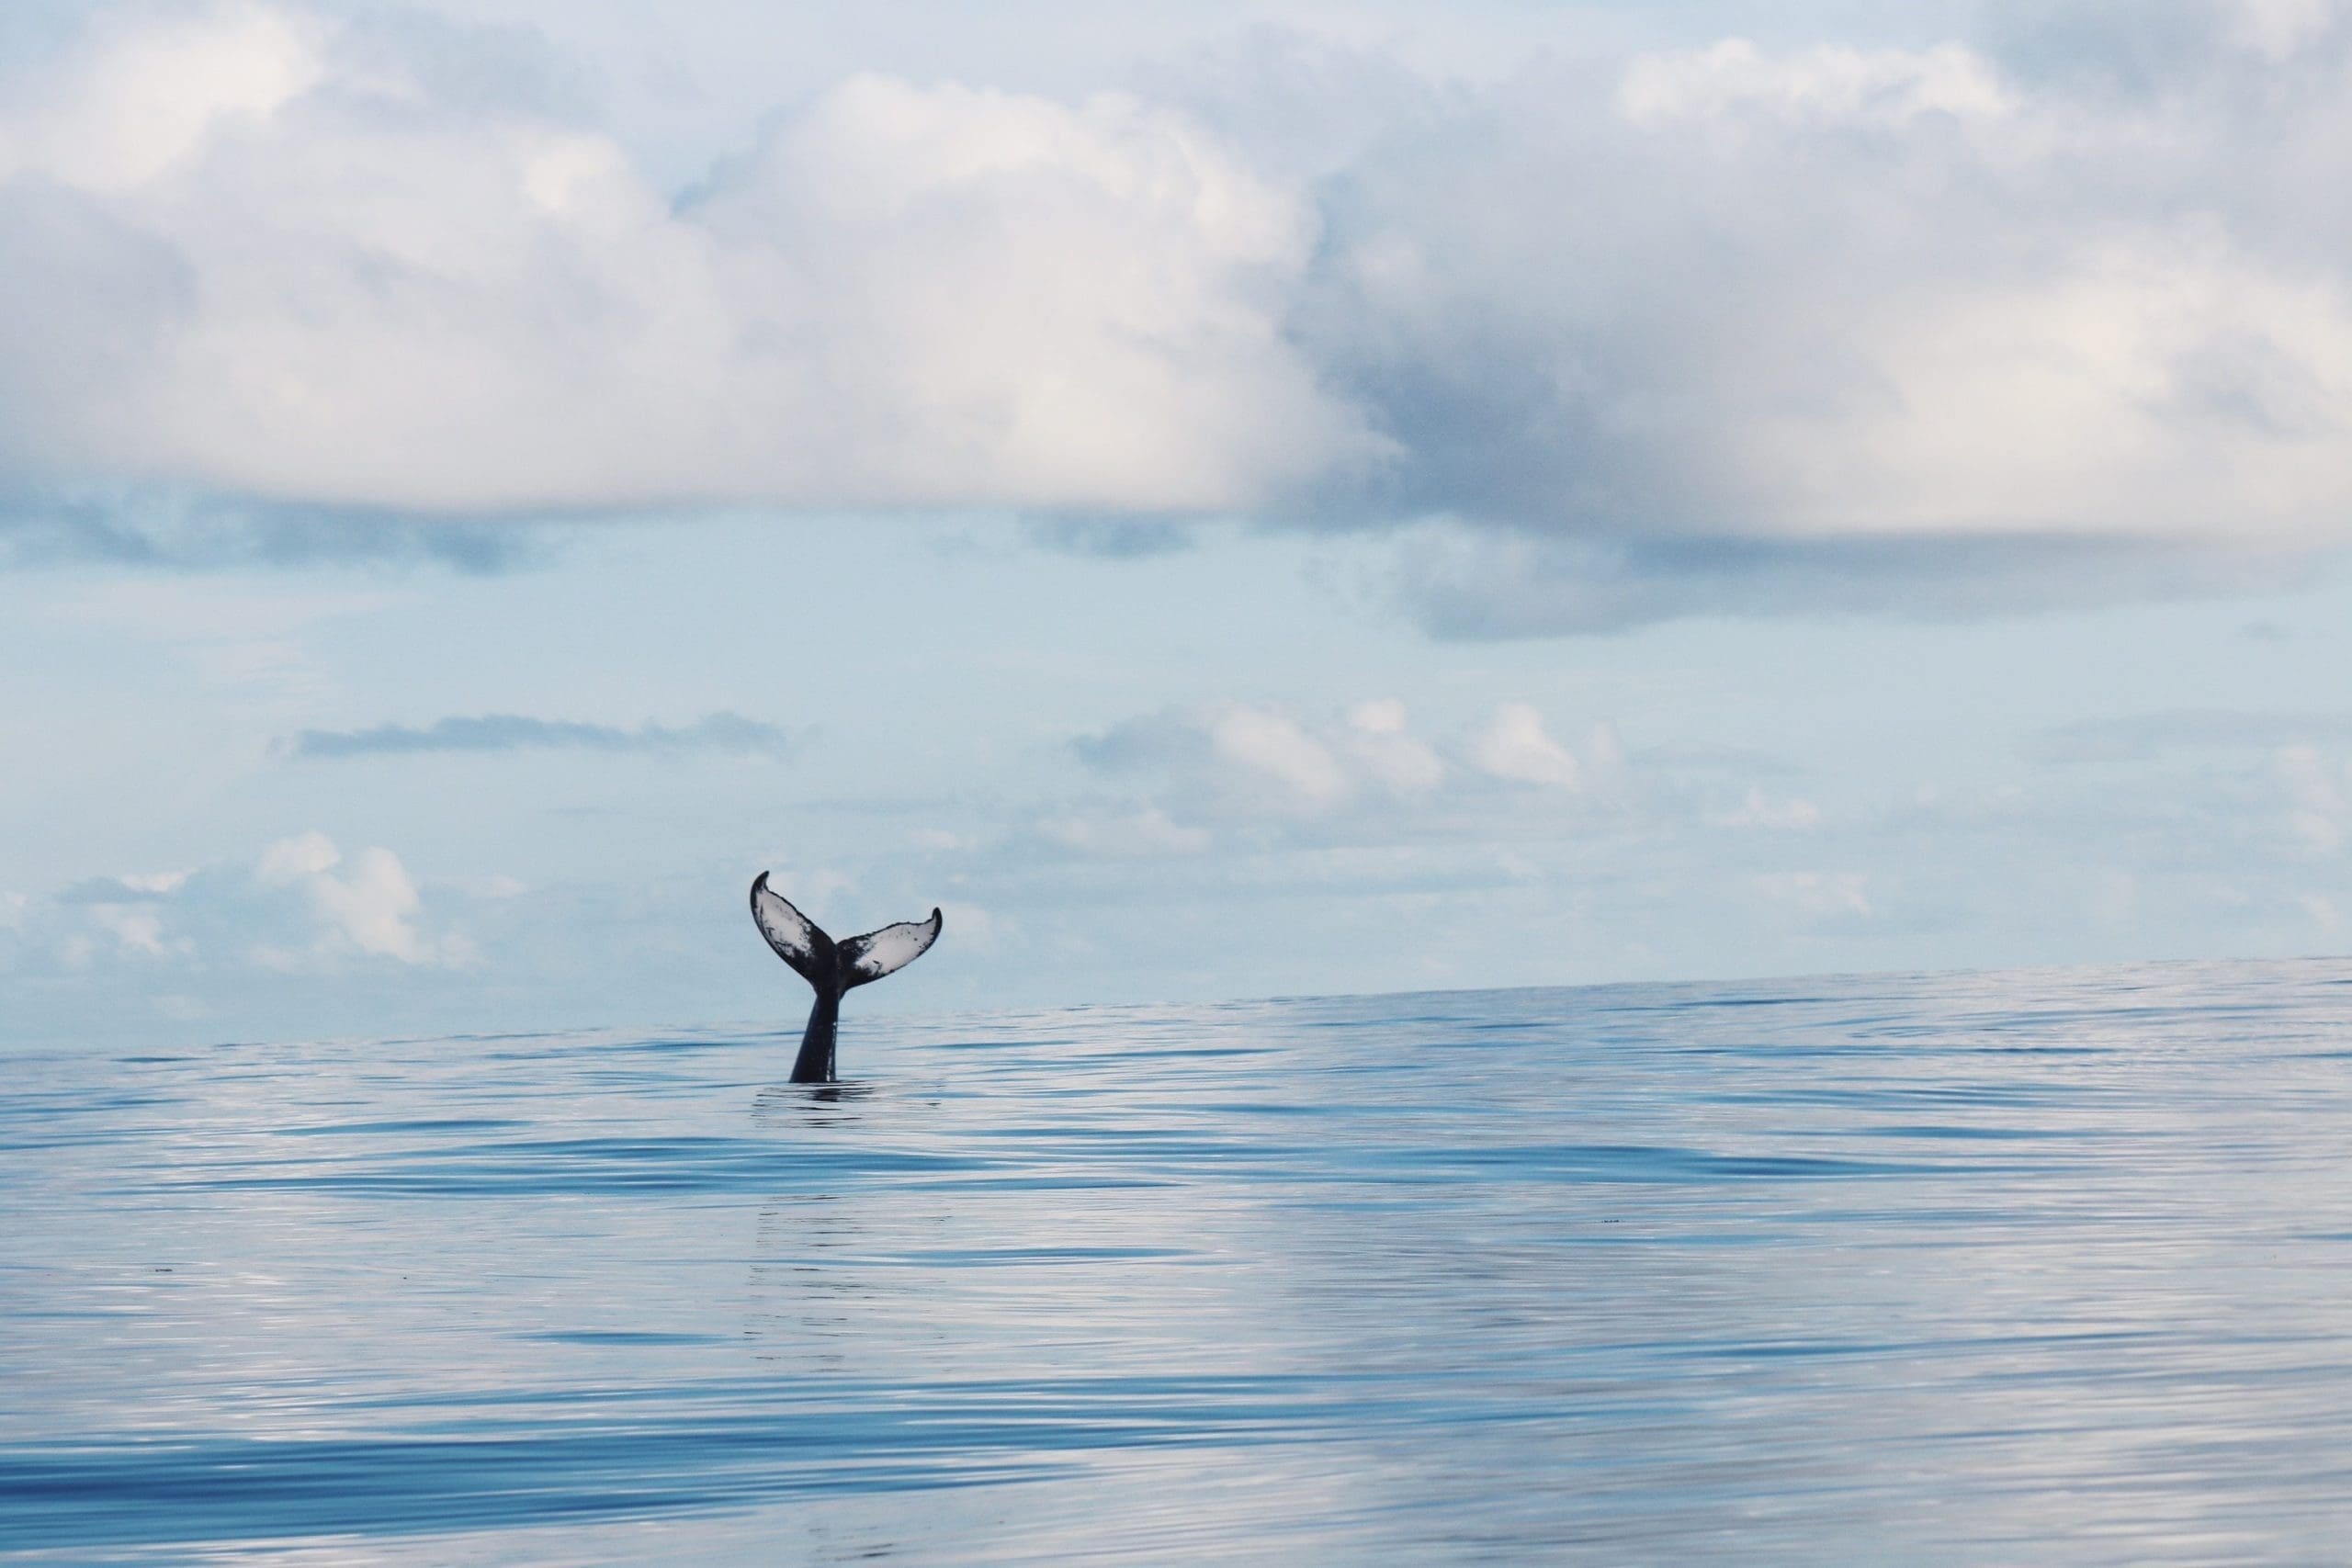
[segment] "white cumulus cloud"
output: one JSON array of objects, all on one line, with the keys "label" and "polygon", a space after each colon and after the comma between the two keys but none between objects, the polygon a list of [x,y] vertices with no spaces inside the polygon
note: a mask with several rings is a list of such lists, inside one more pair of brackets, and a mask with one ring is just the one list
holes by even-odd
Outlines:
[{"label": "white cumulus cloud", "polygon": [[408,964],[463,964],[474,956],[470,944],[459,937],[427,938],[416,925],[423,900],[401,863],[390,850],[378,847],[362,850],[345,866],[344,854],[327,836],[314,830],[271,843],[259,858],[254,878],[265,886],[299,890],[307,900],[319,930],[314,952],[391,958]]},{"label": "white cumulus cloud", "polygon": [[[1333,529],[1415,525],[1401,596],[1432,629],[1470,636],[1589,631],[1696,611],[1989,609],[2080,594],[2206,590],[2281,553],[2341,548],[2352,532],[2352,220],[2341,217],[2352,37],[2333,0],[2225,0],[2166,8],[2161,50],[2128,6],[2068,14],[2063,69],[2031,27],[1957,17],[1943,41],[1717,39],[1633,55],[1525,50],[1517,68],[1450,82],[1369,47],[1341,58],[1272,36],[1134,73],[1151,92],[1037,92],[855,69],[787,104],[682,190],[588,107],[498,85],[501,42],[452,27],[431,47],[340,6],[226,0],[186,7],[97,6],[75,40],[0,82],[0,484],[18,497],[81,496],[91,548],[150,543],[109,512],[109,484],[296,510],[330,533],[417,519],[669,505],[1035,511],[1090,538],[1220,513]],[[1328,800],[1333,778],[1290,745],[1286,788]],[[1306,135],[1266,102],[1312,103],[1329,135]]]},{"label": "white cumulus cloud", "polygon": [[1710,814],[1708,819],[1713,825],[1732,828],[1756,828],[1784,830],[1808,830],[1820,826],[1821,811],[1813,802],[1798,797],[1773,798],[1758,786],[1750,786],[1737,806]]},{"label": "white cumulus cloud", "polygon": [[1342,744],[1393,795],[1407,798],[1425,796],[1440,788],[1446,779],[1447,766],[1434,749],[1409,734],[1407,705],[1394,698],[1363,701],[1352,705],[1346,714],[1348,732]]},{"label": "white cumulus cloud", "polygon": [[152,474],[263,498],[445,512],[764,500],[788,503],[1204,510],[1242,508],[1374,449],[1349,411],[1328,398],[1281,328],[1282,300],[1311,257],[1313,212],[1197,126],[1138,100],[1106,94],[1077,102],[859,74],[821,96],[682,203],[655,188],[610,137],[523,107],[456,102],[377,36],[302,9],[235,4],[151,27],[118,17],[43,89],[0,102],[0,204],[16,239],[0,249],[0,284],[16,296],[0,393],[40,415],[9,456],[20,474]]},{"label": "white cumulus cloud", "polygon": [[[1205,818],[1318,818],[1356,810],[1383,811],[1428,800],[1449,776],[1446,761],[1430,743],[1410,733],[1405,704],[1391,698],[1362,700],[1339,716],[1310,719],[1271,703],[1224,702],[1131,719],[1078,743],[1080,756],[1106,773],[1129,774],[1151,781],[1167,793],[1165,801],[1116,830],[1128,841],[1149,841],[1161,851],[1180,847],[1157,828],[1147,833],[1140,824],[1165,821],[1189,831]],[[1113,830],[1106,822],[1087,829],[1097,838]]]},{"label": "white cumulus cloud", "polygon": [[120,952],[157,958],[187,954],[194,951],[193,943],[186,938],[165,939],[161,914],[153,908],[135,906],[100,905],[88,911],[91,924],[110,936]]},{"label": "white cumulus cloud", "polygon": [[1501,705],[1472,744],[1471,757],[1481,769],[1498,779],[1572,789],[1583,783],[1584,773],[1574,754],[1547,733],[1541,713],[1531,704],[1514,702]]},{"label": "white cumulus cloud", "polygon": [[323,73],[318,25],[302,15],[255,4],[232,3],[192,16],[119,10],[99,21],[81,60],[19,92],[0,136],[0,174],[39,174],[68,186],[103,192],[127,191],[159,178],[197,154],[212,137],[265,125],[277,109],[317,84]]},{"label": "white cumulus cloud", "polygon": [[1350,782],[1330,750],[1286,715],[1264,708],[1238,704],[1214,715],[1207,722],[1208,738],[1217,760],[1241,772],[1272,783],[1305,807],[1319,807],[1337,804],[1350,793]]}]

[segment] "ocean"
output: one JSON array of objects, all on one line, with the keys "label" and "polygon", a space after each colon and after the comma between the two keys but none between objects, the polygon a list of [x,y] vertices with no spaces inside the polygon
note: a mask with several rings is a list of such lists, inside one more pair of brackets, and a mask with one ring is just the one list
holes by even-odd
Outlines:
[{"label": "ocean", "polygon": [[841,1086],[786,1084],[800,1018],[744,1029],[188,1045],[130,1055],[59,1049],[0,1061],[0,1557],[40,1562],[350,1563],[2158,1563],[2343,1562],[2352,1551],[2352,960],[1387,996],[843,1021]]}]

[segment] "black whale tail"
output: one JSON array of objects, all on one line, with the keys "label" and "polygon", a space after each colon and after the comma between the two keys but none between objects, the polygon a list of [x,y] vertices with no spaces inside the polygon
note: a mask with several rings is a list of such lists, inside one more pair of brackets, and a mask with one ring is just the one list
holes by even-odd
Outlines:
[{"label": "black whale tail", "polygon": [[753,920],[773,950],[813,987],[817,997],[792,1074],[793,1082],[831,1082],[834,1080],[834,1044],[840,998],[845,991],[884,977],[912,962],[934,944],[944,926],[942,912],[935,908],[927,920],[901,922],[837,942],[768,886],[764,871],[752,884],[750,901]]}]

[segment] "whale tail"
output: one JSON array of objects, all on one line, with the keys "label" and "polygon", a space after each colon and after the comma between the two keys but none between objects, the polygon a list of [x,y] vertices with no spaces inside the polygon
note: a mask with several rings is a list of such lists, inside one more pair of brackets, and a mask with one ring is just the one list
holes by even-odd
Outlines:
[{"label": "whale tail", "polygon": [[840,997],[848,990],[881,978],[910,964],[934,944],[944,926],[942,912],[935,908],[927,920],[901,922],[836,942],[768,886],[764,871],[752,884],[750,901],[753,919],[771,948],[811,986],[817,997],[792,1077],[795,1082],[833,1082],[833,1050]]}]

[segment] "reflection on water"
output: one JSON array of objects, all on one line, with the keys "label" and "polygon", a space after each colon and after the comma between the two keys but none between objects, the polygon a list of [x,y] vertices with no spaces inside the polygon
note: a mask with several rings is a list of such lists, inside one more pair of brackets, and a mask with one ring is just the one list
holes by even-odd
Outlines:
[{"label": "reflection on water", "polygon": [[843,1046],[860,1082],[786,1086],[792,1035],[559,1036],[193,1049],[174,1055],[12,1060],[0,1108],[8,1199],[0,1248],[0,1551],[93,1561],[1035,1562],[2163,1562],[2333,1560],[2352,1518],[2352,964],[2314,963],[1363,998],[860,1024]]}]

